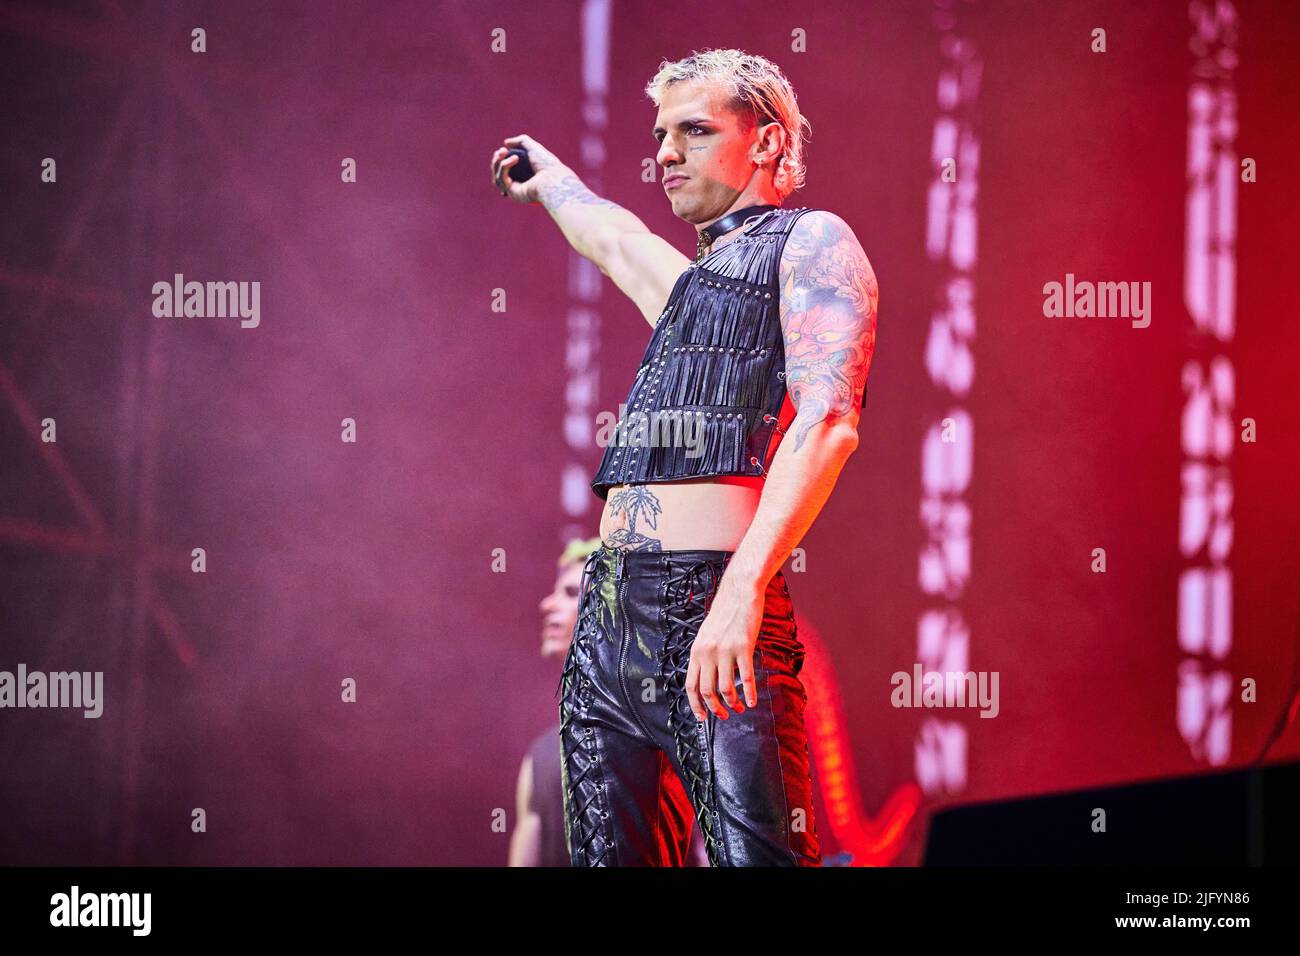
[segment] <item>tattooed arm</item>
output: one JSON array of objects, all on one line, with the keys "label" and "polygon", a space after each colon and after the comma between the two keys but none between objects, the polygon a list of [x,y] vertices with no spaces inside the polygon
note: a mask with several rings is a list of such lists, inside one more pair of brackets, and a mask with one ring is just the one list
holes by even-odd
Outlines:
[{"label": "tattooed arm", "polygon": [[786,360],[786,384],[797,414],[788,432],[794,439],[794,451],[798,452],[819,422],[834,426],[856,438],[856,428],[875,342],[878,289],[875,273],[851,229],[838,217],[826,211],[812,211],[802,216],[789,236],[782,259],[780,313]]},{"label": "tattooed arm", "polygon": [[[492,168],[493,182],[506,188],[508,197],[517,202],[543,205],[574,249],[592,262],[632,300],[651,325],[656,324],[677,279],[691,261],[665,241],[652,233],[634,213],[592,192],[573,171],[533,138],[522,135],[506,138],[506,145],[493,153]],[[509,171],[519,160],[505,157],[508,147],[525,148],[536,174],[525,183],[515,183],[509,177]]]},{"label": "tattooed arm", "polygon": [[707,710],[725,719],[726,705],[738,710],[732,669],[742,678],[748,707],[756,701],[752,659],[762,615],[766,585],[808,530],[828,498],[848,457],[858,446],[857,428],[861,401],[874,348],[878,293],[874,271],[849,227],[836,215],[814,210],[801,216],[787,241],[780,266],[780,318],[784,335],[787,387],[796,413],[772,460],[755,515],[730,562],[710,610],[697,635],[686,687],[696,716],[704,720]]}]

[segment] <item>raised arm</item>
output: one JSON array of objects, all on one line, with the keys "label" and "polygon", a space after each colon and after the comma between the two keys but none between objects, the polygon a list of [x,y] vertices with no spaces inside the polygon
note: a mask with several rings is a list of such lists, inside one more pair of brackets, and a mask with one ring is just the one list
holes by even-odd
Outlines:
[{"label": "raised arm", "polygon": [[[527,134],[508,137],[492,157],[492,181],[517,203],[543,205],[574,249],[597,266],[633,302],[652,326],[656,323],[678,278],[691,261],[661,238],[653,234],[634,213],[593,193],[578,176]],[[516,157],[507,157],[509,147],[524,147],[536,174],[524,184],[511,180],[509,170],[519,162]]]}]

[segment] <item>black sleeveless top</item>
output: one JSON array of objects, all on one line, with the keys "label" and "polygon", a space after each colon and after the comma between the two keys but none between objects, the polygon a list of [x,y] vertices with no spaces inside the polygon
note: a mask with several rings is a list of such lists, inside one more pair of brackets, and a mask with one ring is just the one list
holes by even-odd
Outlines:
[{"label": "black sleeveless top", "polygon": [[530,807],[540,818],[541,838],[539,865],[545,867],[567,867],[572,865],[566,842],[561,761],[562,757],[560,728],[557,723],[535,739],[529,749],[532,766],[532,787]]},{"label": "black sleeveless top", "polygon": [[654,329],[617,425],[597,437],[605,446],[602,460],[590,487],[603,500],[611,485],[652,483],[722,475],[765,476],[764,464],[786,395],[784,341],[780,320],[779,267],[785,243],[797,220],[811,208],[779,209],[761,214],[746,230],[682,272]]}]

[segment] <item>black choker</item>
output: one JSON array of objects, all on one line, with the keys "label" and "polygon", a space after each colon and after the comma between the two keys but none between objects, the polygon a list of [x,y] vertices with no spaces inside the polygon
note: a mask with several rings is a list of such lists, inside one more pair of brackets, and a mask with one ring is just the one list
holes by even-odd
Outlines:
[{"label": "black choker", "polygon": [[697,255],[695,260],[697,264],[703,259],[714,240],[744,224],[745,220],[756,215],[780,208],[774,205],[766,204],[761,204],[744,208],[731,213],[699,232],[697,239]]}]

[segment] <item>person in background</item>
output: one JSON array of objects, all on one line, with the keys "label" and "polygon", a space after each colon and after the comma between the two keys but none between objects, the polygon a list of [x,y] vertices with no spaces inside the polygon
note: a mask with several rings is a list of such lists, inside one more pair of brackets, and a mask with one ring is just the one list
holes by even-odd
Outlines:
[{"label": "person in background", "polygon": [[[514,867],[571,866],[570,855],[566,847],[561,766],[560,728],[557,721],[534,739],[521,763],[516,786],[516,824],[510,839],[508,865]],[[559,558],[554,588],[539,603],[542,620],[542,657],[563,660],[567,652],[576,624],[584,562],[601,544],[600,537],[587,540],[573,539]],[[696,825],[687,866],[708,866],[703,841]]]}]

